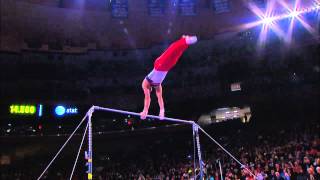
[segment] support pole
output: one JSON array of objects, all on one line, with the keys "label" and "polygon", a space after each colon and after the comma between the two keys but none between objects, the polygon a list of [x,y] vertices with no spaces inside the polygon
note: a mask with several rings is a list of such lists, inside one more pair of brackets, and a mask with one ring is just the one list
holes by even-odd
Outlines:
[{"label": "support pole", "polygon": [[88,151],[85,152],[85,157],[87,161],[86,166],[87,164],[88,170],[87,169],[88,180],[92,180],[93,176],[93,167],[92,146],[92,120],[91,122],[93,111],[94,113],[94,107],[93,105],[87,113],[88,115]]},{"label": "support pole", "polygon": [[87,135],[88,126],[88,124],[89,126],[88,121],[85,129],[85,133],[84,131],[83,135],[78,151],[75,162],[74,163],[71,174],[69,180],[72,180],[73,175],[77,164],[78,160],[83,144],[83,143],[85,139],[86,133]]},{"label": "support pole", "polygon": [[218,159],[219,168],[220,172],[221,180],[223,180],[223,174],[222,170],[221,161]]},{"label": "support pole", "polygon": [[201,152],[200,143],[198,127],[198,125],[194,123],[193,126],[193,132],[195,136],[197,148],[198,154],[199,166],[200,170],[199,174],[200,172],[200,180],[203,180],[204,176],[203,169],[203,164]]},{"label": "support pole", "polygon": [[195,124],[203,133],[207,136],[217,145],[226,153],[240,165],[241,167],[242,168],[249,172],[255,179],[256,177],[252,171],[247,167],[243,164],[228,151],[219,143],[212,137],[202,128],[199,125]]},{"label": "support pole", "polygon": [[196,166],[196,148],[197,150],[196,145],[195,131],[193,129],[193,159],[194,173],[194,177],[196,177],[196,172],[195,174]]},{"label": "support pole", "polygon": [[46,167],[41,174],[37,179],[38,180],[40,180],[44,174],[55,160],[64,148],[68,143],[70,140],[74,135],[81,125],[85,120],[86,119],[88,114],[86,114],[78,125],[68,138],[66,141],[59,150],[54,157]]}]

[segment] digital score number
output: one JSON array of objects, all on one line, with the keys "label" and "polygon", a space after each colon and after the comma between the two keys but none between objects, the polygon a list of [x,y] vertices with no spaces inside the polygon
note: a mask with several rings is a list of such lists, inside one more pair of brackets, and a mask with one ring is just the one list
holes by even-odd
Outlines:
[{"label": "digital score number", "polygon": [[10,114],[14,114],[29,115],[34,115],[36,112],[36,106],[34,105],[10,105]]}]

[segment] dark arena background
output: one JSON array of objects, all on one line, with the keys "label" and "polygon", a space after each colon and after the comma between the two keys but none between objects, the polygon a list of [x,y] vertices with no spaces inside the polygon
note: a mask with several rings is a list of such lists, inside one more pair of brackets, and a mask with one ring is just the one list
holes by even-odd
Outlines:
[{"label": "dark arena background", "polygon": [[[320,180],[320,0],[0,0],[0,180],[92,180],[255,180]],[[161,84],[165,110],[159,113],[160,95],[160,86],[151,88],[150,74],[164,71],[154,69],[154,61],[163,58],[162,53],[178,40],[188,47]],[[143,117],[147,96],[146,92],[151,93],[151,103],[147,118]],[[142,81],[148,84],[143,91]],[[198,41],[189,45],[189,39]]]}]

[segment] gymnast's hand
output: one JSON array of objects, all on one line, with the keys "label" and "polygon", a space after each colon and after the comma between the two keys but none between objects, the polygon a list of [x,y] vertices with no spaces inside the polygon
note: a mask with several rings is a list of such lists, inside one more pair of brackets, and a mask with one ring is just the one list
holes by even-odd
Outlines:
[{"label": "gymnast's hand", "polygon": [[144,120],[144,118],[145,120],[148,114],[148,112],[146,111],[142,111],[140,114],[140,118]]}]

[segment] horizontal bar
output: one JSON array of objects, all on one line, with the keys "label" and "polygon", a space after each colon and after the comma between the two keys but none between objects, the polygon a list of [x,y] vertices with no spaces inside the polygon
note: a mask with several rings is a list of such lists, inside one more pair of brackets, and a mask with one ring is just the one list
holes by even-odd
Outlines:
[{"label": "horizontal bar", "polygon": [[[131,115],[136,116],[140,116],[140,113],[133,112],[121,110],[109,108],[101,107],[97,106],[93,106],[94,110],[97,110],[106,111],[118,113]],[[171,121],[175,122],[191,124],[194,124],[194,121],[191,121],[178,119],[166,117],[161,118],[160,116],[151,115],[147,115],[146,117],[151,118],[155,118],[155,119]]]}]

